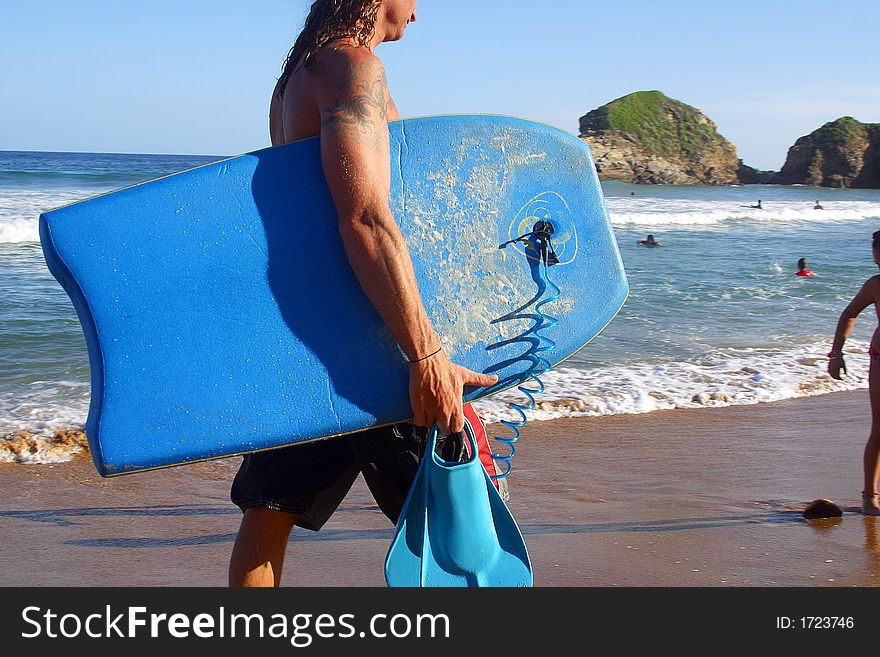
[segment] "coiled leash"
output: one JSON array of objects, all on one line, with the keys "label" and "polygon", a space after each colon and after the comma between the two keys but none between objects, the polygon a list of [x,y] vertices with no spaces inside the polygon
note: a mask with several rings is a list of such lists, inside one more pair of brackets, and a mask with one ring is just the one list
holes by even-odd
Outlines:
[{"label": "coiled leash", "polygon": [[[553,225],[548,221],[538,221],[531,232],[500,245],[502,249],[512,242],[523,242],[538,285],[538,292],[528,303],[495,322],[531,319],[534,324],[519,336],[490,345],[487,350],[514,344],[530,344],[527,352],[492,367],[499,370],[521,361],[529,364],[524,382],[522,372],[508,376],[496,385],[505,387],[515,385],[529,400],[528,404],[509,402],[521,420],[502,422],[514,432],[510,438],[494,437],[508,449],[506,453],[492,453],[493,462],[503,464],[503,472],[491,477],[478,459],[479,448],[471,425],[466,420],[463,438],[467,440],[470,456],[464,463],[459,458],[449,461],[435,452],[438,435],[436,424],[430,431],[427,446],[401,512],[385,563],[385,578],[389,586],[533,586],[533,576],[528,551],[518,526],[491,480],[509,476],[521,428],[526,422],[525,411],[535,409],[535,396],[545,389],[538,376],[552,367],[545,355],[554,349],[555,342],[543,335],[543,331],[558,323],[555,318],[542,311],[542,307],[560,297],[560,290],[547,276],[548,267],[559,262],[552,244]],[[524,385],[530,379],[538,388]],[[523,312],[534,306],[533,313]]]},{"label": "coiled leash", "polygon": [[[516,387],[529,401],[525,404],[517,403],[512,401],[508,403],[520,419],[514,420],[502,420],[501,423],[510,429],[513,435],[509,437],[494,436],[494,440],[502,444],[506,451],[502,453],[493,452],[492,457],[496,464],[500,464],[503,471],[493,476],[494,480],[506,478],[511,472],[511,461],[516,453],[515,443],[521,438],[521,429],[527,422],[526,411],[534,410],[536,406],[535,396],[544,391],[544,385],[539,378],[553,366],[545,356],[555,349],[557,343],[542,333],[559,323],[556,318],[542,311],[543,307],[560,298],[560,288],[549,279],[549,267],[560,263],[551,240],[555,228],[549,220],[538,220],[530,231],[498,246],[502,249],[513,243],[521,243],[525,245],[527,257],[537,261],[536,271],[538,286],[537,294],[528,304],[497,321],[529,319],[534,322],[531,327],[516,337],[490,345],[488,350],[519,343],[530,344],[529,349],[515,360],[529,363],[528,369],[524,373],[527,378]],[[534,314],[523,314],[532,304],[534,304]],[[518,379],[521,375],[517,374],[505,380]],[[531,380],[538,387],[526,387]],[[497,385],[504,387],[504,380]]]}]

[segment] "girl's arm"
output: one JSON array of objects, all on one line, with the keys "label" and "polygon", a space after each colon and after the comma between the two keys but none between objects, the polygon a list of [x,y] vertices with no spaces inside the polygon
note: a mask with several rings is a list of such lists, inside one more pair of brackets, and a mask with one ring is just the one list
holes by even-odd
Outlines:
[{"label": "girl's arm", "polygon": [[872,277],[864,285],[841,314],[838,321],[831,350],[828,355],[829,359],[828,370],[830,375],[836,379],[840,379],[840,370],[846,373],[846,369],[842,351],[844,343],[851,333],[855,325],[858,315],[868,306],[875,303],[875,295],[876,277]]}]

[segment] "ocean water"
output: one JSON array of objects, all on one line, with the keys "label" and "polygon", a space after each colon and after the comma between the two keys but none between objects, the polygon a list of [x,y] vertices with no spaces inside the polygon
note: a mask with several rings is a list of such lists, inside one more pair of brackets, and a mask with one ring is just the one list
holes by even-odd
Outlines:
[{"label": "ocean water", "polygon": [[[880,190],[841,190],[775,186],[707,187],[647,186],[607,183],[602,185],[631,288],[627,303],[606,330],[579,353],[542,377],[545,387],[529,420],[755,403],[867,387],[867,345],[876,322],[872,310],[864,312],[847,344],[848,377],[835,382],[826,374],[826,357],[839,313],[867,278],[879,272],[871,257],[870,236],[880,228]],[[89,409],[89,369],[85,344],[72,304],[45,266],[38,239],[39,212],[107,191],[216,160],[219,156],[189,156],[0,152],[0,438],[25,431],[47,439],[59,428],[82,429]],[[0,460],[51,461],[66,459],[75,448],[47,448],[42,443],[28,450],[0,449]],[[512,418],[508,402],[523,400],[514,389],[477,404],[487,420]],[[816,278],[794,277],[799,257],[805,257]],[[651,249],[635,245],[650,232],[664,246]],[[763,210],[749,208],[761,198]],[[818,199],[825,209],[812,209]]]}]

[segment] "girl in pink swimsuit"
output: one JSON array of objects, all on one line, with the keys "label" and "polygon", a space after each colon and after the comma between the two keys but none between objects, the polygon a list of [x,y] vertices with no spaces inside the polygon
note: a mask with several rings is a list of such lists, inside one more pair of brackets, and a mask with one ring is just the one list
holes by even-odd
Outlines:
[{"label": "girl in pink swimsuit", "polygon": [[[867,515],[880,516],[880,504],[877,487],[880,470],[880,326],[879,324],[873,335],[868,352],[870,358],[869,381],[869,391],[872,419],[871,431],[864,452],[863,462],[864,468],[864,487],[862,491],[862,512]],[[880,321],[880,275],[876,275],[868,279],[840,316],[831,350],[828,354],[829,359],[828,372],[835,379],[841,379],[841,372],[846,373],[842,350],[844,342],[850,335],[858,316],[864,309],[873,304],[878,314],[878,325]],[[873,234],[872,248],[874,261],[880,267],[880,230]]]}]

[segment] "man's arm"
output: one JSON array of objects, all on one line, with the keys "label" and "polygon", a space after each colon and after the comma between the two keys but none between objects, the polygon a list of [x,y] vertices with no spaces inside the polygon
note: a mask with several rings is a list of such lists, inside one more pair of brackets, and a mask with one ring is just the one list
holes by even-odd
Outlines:
[{"label": "man's arm", "polygon": [[324,53],[320,65],[317,99],[321,116],[321,154],[324,173],[338,212],[340,233],[350,264],[364,291],[411,362],[409,391],[415,425],[431,426],[435,421],[445,433],[461,431],[463,427],[462,394],[464,385],[486,386],[496,382],[498,377],[479,374],[452,363],[445,356],[422,303],[408,249],[388,204],[390,188],[390,160],[387,116],[388,96],[384,68],[375,56],[362,48],[342,48]]}]

